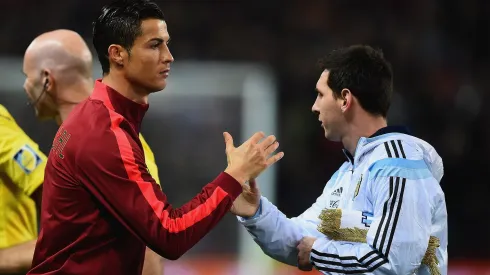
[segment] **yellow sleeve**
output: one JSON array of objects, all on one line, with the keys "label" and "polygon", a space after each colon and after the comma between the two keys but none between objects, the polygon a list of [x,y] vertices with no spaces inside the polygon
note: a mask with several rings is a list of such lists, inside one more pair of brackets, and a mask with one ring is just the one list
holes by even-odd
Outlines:
[{"label": "yellow sleeve", "polygon": [[151,175],[159,185],[161,185],[158,173],[158,167],[157,167],[154,155],[151,149],[142,135],[140,133],[140,141],[141,141],[145,156],[145,161],[148,168],[149,172]]},{"label": "yellow sleeve", "polygon": [[26,194],[30,196],[43,182],[44,178],[44,172],[47,158],[39,149],[38,145],[30,139],[24,131],[20,128],[7,110],[0,104],[0,172],[4,174]]}]

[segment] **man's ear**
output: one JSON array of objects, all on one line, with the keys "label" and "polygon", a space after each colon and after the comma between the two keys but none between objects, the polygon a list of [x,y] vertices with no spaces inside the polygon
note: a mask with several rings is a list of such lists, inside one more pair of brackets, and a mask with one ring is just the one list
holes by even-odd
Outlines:
[{"label": "man's ear", "polygon": [[122,46],[114,44],[111,44],[108,49],[108,58],[110,62],[115,64],[118,66],[123,66],[124,64],[124,60],[127,56],[127,51]]},{"label": "man's ear", "polygon": [[53,77],[52,73],[50,69],[43,69],[41,73],[43,75],[41,76],[42,80],[43,90],[49,93],[49,92],[53,91],[53,90],[55,86],[55,81]]},{"label": "man's ear", "polygon": [[349,109],[352,104],[353,98],[353,96],[350,90],[348,89],[343,89],[340,94],[340,99],[342,100],[342,104],[341,108],[344,112]]}]

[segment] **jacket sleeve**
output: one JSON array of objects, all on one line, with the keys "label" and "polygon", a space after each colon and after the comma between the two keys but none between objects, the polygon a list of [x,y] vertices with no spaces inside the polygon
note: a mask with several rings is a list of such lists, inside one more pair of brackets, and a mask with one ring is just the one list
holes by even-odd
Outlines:
[{"label": "jacket sleeve", "polygon": [[169,204],[166,196],[149,173],[145,164],[144,155],[139,143],[120,128],[115,128],[109,131],[99,134],[97,140],[80,148],[77,154],[76,162],[80,181],[104,208],[131,232],[143,241],[148,247],[162,256],[169,259],[177,259],[192,247],[210,231],[228,212],[233,202],[242,190],[241,185],[231,176],[223,172],[209,184],[205,185],[199,194],[180,208],[174,208]]},{"label": "jacket sleeve", "polygon": [[38,145],[28,137],[26,133],[22,131],[11,117],[6,115],[2,116],[0,111],[0,171],[14,184],[27,195],[31,196],[42,184],[44,179],[44,170],[46,166],[46,157],[39,149]]},{"label": "jacket sleeve", "polygon": [[315,267],[324,274],[413,274],[420,265],[429,243],[433,208],[437,194],[438,183],[422,160],[390,159],[376,162],[370,169],[370,177],[368,181],[367,195],[373,203],[374,213],[370,213],[373,217],[367,233],[366,242],[333,241],[325,237],[317,239],[313,245],[310,260]]},{"label": "jacket sleeve", "polygon": [[255,217],[248,219],[238,217],[239,222],[244,225],[246,229],[251,235],[256,243],[260,246],[264,253],[276,260],[292,266],[297,266],[297,260],[298,252],[296,248],[299,242],[303,237],[308,236],[320,237],[325,236],[316,229],[319,222],[318,216],[323,209],[327,207],[326,203],[327,201],[329,183],[335,179],[337,174],[335,174],[326,186],[322,194],[311,207],[299,216],[294,218],[287,218],[280,210],[264,197],[261,198],[261,204],[258,212]]}]

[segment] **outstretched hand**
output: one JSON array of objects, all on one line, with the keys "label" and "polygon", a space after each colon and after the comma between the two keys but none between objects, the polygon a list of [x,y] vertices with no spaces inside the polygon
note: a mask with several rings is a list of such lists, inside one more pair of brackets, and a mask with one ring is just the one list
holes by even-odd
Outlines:
[{"label": "outstretched hand", "polygon": [[274,135],[271,135],[264,139],[265,136],[263,132],[258,132],[238,147],[235,147],[233,143],[233,138],[228,132],[223,133],[226,146],[226,151],[228,166],[225,171],[233,177],[243,185],[247,181],[258,176],[266,169],[278,161],[284,156],[283,152],[272,155],[277,149],[279,145]]}]

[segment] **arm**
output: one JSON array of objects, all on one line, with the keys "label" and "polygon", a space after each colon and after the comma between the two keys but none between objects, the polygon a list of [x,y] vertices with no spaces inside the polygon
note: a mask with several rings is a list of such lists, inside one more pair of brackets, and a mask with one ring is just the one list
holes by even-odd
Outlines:
[{"label": "arm", "polygon": [[214,227],[229,210],[234,199],[240,194],[242,187],[235,179],[228,174],[223,172],[213,181],[205,186],[200,193],[189,202],[180,208],[174,208],[169,204],[166,196],[162,191],[148,172],[144,160],[143,153],[135,141],[128,137],[122,131],[115,135],[109,133],[104,135],[102,140],[80,149],[76,162],[79,170],[79,178],[82,183],[105,208],[126,228],[145,243],[149,248],[168,259],[177,259],[192,247]]},{"label": "arm", "polygon": [[[34,239],[25,243],[20,244],[10,247],[0,249],[0,274],[5,274],[24,273],[28,271],[31,266],[33,258],[34,251],[36,244],[37,240],[34,235]],[[42,198],[42,184],[30,195],[36,205],[37,215],[39,221]]]},{"label": "arm", "polygon": [[162,275],[163,273],[163,267],[162,260],[161,256],[160,256],[147,247],[146,249],[142,275]]},{"label": "arm", "polygon": [[[420,265],[427,248],[430,235],[432,206],[432,199],[434,195],[428,191],[438,184],[426,168],[414,169],[413,165],[409,168],[397,167],[397,169],[390,168],[377,170],[376,174],[368,183],[369,192],[368,197],[372,199],[374,208],[373,219],[366,236],[367,243],[339,241],[330,240],[325,237],[317,239],[313,244],[310,256],[310,260],[315,267],[324,274],[340,273],[379,274],[412,274]],[[417,161],[403,160],[407,163]]]},{"label": "arm", "polygon": [[0,249],[0,274],[12,274],[16,273],[27,272],[31,266],[35,247],[36,243],[36,239],[25,243],[19,244],[11,247]]},{"label": "arm", "polygon": [[[46,156],[38,149],[38,145],[31,140],[17,125],[13,119],[9,116],[0,116],[0,176],[4,176],[22,192],[31,197],[36,204],[38,212],[40,208],[40,200],[42,192],[42,185],[44,177],[44,169],[46,165]],[[0,274],[20,272],[25,272],[31,267],[32,259],[37,237],[34,232],[30,237],[31,241],[13,246],[0,249]],[[6,223],[4,226],[8,227],[13,225]]]},{"label": "arm", "polygon": [[289,219],[275,206],[263,196],[260,201],[260,206],[255,217],[248,219],[238,217],[239,222],[243,224],[254,240],[261,248],[265,253],[276,260],[293,266],[297,266],[297,251],[296,247],[299,241],[305,236],[315,236],[319,237],[323,236],[317,229],[317,225],[319,221],[318,216],[322,209],[326,208],[328,192],[326,192],[327,188],[335,179],[337,174],[334,175],[325,188],[322,194],[311,207],[298,217]]},{"label": "arm", "polygon": [[29,138],[17,125],[13,120],[9,120],[0,116],[0,171],[6,176],[23,192],[28,196],[32,196],[35,191],[41,186],[44,178],[44,170],[46,166],[46,156],[39,150],[38,145]]}]

